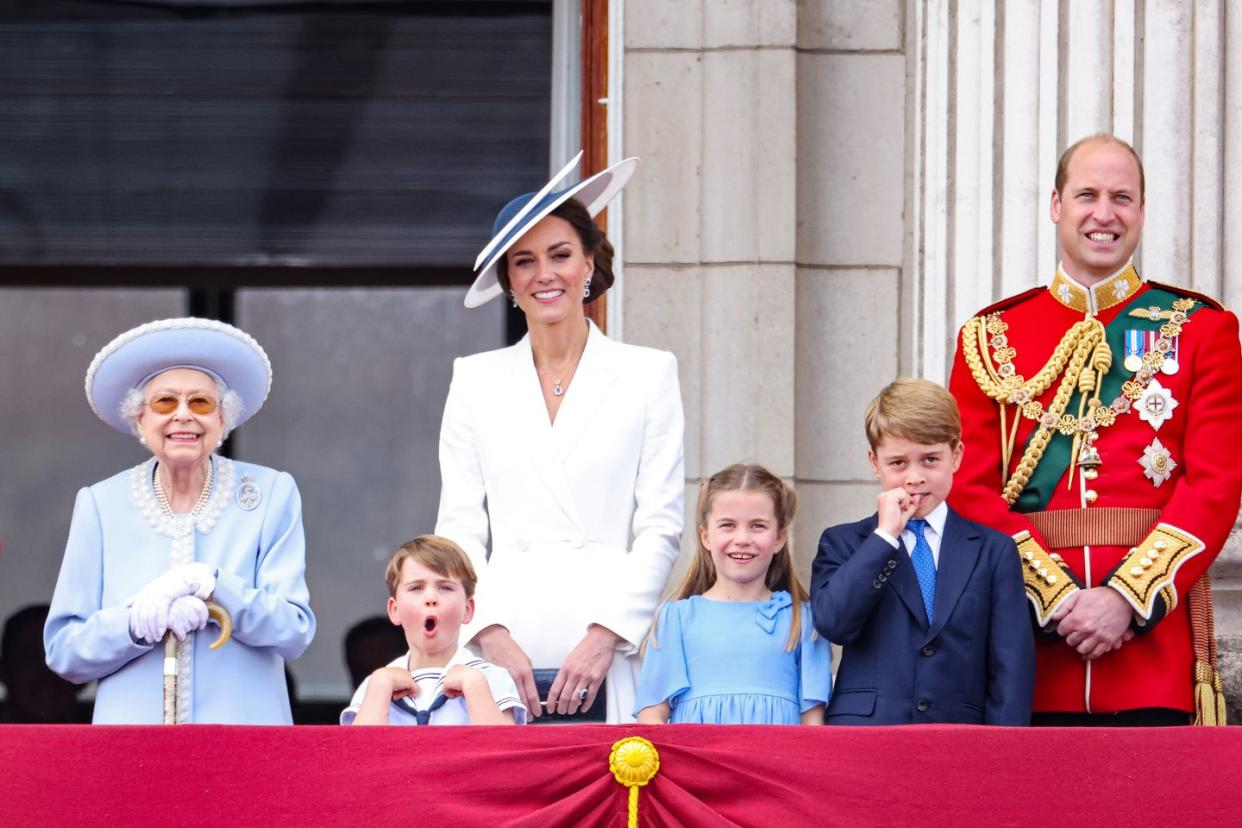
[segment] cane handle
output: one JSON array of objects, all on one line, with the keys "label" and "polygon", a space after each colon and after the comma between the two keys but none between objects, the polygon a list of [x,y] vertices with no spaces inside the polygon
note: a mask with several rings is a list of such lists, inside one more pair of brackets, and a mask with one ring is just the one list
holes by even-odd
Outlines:
[{"label": "cane handle", "polygon": [[209,645],[209,649],[216,650],[229,640],[232,634],[233,626],[231,615],[225,608],[213,601],[206,601],[209,617],[219,625],[220,633],[214,642]]}]

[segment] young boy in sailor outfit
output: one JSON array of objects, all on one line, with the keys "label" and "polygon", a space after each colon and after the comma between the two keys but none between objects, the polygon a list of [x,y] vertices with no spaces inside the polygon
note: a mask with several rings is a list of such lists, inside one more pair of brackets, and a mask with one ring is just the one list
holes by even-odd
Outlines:
[{"label": "young boy in sailor outfit", "polygon": [[459,646],[460,628],[473,617],[476,574],[466,554],[452,541],[433,535],[423,535],[402,545],[391,557],[385,574],[389,593],[387,612],[392,624],[402,626],[410,651],[372,673],[358,688],[339,720],[341,724],[447,725],[464,724],[525,724],[527,712],[507,671],[478,658]]}]

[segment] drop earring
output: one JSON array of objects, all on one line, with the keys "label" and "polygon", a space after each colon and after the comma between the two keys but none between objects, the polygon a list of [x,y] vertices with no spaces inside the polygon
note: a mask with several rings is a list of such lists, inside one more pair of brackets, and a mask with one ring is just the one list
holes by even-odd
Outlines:
[{"label": "drop earring", "polygon": [[591,277],[588,276],[585,281],[584,284],[583,298],[586,299],[590,297],[591,291]]},{"label": "drop earring", "polygon": [[518,304],[515,293],[511,291],[510,294],[511,299],[513,308],[517,308]]}]

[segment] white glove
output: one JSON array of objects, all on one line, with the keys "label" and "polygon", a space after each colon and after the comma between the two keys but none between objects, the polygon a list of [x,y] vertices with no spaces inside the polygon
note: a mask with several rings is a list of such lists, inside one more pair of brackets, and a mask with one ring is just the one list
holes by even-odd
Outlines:
[{"label": "white glove", "polygon": [[208,621],[208,611],[205,601],[193,595],[186,595],[176,598],[169,607],[167,628],[176,636],[179,641],[185,641],[190,633],[204,628]]},{"label": "white glove", "polygon": [[169,623],[169,607],[175,599],[189,594],[201,599],[209,597],[214,590],[215,580],[212,570],[203,562],[191,562],[174,568],[152,580],[131,600],[130,628],[133,638],[154,644],[163,638]]},{"label": "white glove", "polygon": [[168,604],[155,599],[149,600],[141,593],[131,601],[129,621],[131,636],[140,643],[155,644],[161,640],[167,629]]}]

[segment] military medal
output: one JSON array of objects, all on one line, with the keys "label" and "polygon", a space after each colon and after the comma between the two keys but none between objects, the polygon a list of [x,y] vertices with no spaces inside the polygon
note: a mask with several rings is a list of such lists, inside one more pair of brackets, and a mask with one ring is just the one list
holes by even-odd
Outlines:
[{"label": "military medal", "polygon": [[1143,331],[1127,329],[1125,333],[1125,355],[1123,363],[1126,370],[1130,372],[1138,372],[1143,366],[1142,357],[1145,351],[1143,337]]},{"label": "military medal", "polygon": [[[1103,464],[1097,448],[1093,445],[1093,441],[1086,443],[1084,448],[1080,451],[1077,464],[1080,468],[1089,469],[1094,469]],[[1096,436],[1093,432],[1092,437]]]},{"label": "military medal", "polygon": [[1155,487],[1159,487],[1171,477],[1173,471],[1178,465],[1172,458],[1168,449],[1162,445],[1158,438],[1153,438],[1153,443],[1143,450],[1143,455],[1137,462],[1143,467],[1145,476],[1152,481]]},{"label": "military medal", "polygon": [[259,505],[261,498],[261,491],[251,475],[247,474],[242,477],[236,496],[236,500],[241,509],[247,511],[252,511]]},{"label": "military medal", "polygon": [[1170,337],[1171,345],[1170,350],[1165,353],[1165,360],[1160,364],[1160,369],[1164,374],[1169,375],[1176,374],[1179,369],[1178,357],[1179,345],[1179,340],[1175,337]]},{"label": "military medal", "polygon": [[1172,418],[1172,411],[1180,404],[1173,397],[1171,391],[1163,387],[1157,379],[1153,379],[1145,389],[1136,404],[1140,419],[1151,424],[1155,430],[1159,430],[1166,421]]}]

